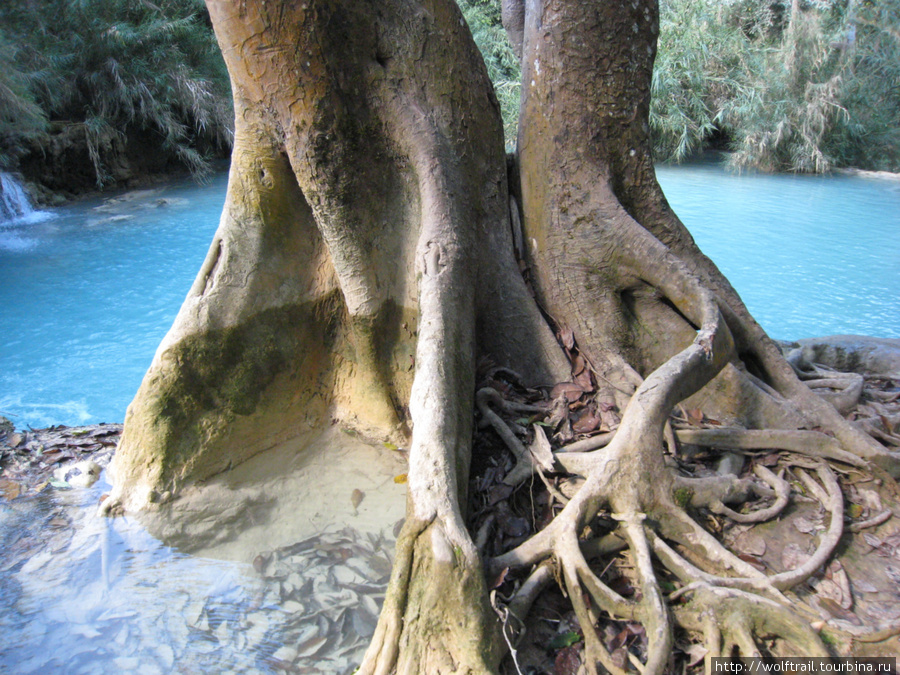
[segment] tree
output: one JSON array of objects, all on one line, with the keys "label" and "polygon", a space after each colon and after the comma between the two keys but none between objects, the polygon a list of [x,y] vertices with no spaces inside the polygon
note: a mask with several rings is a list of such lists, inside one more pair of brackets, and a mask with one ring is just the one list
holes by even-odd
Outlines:
[{"label": "tree", "polygon": [[0,91],[0,140],[10,148],[10,160],[24,158],[21,168],[35,181],[57,190],[95,189],[128,178],[132,170],[162,168],[169,159],[201,176],[211,172],[210,157],[229,147],[231,139],[228,79],[201,1],[195,0],[165,0],[135,3],[118,0],[37,0],[26,3],[5,3],[0,9],[0,61],[4,66]]},{"label": "tree", "polygon": [[[409,443],[408,509],[381,618],[361,672],[493,672],[506,646],[486,589],[485,572],[525,573],[527,580],[505,610],[521,616],[556,567],[583,628],[597,611],[643,622],[649,641],[644,670],[656,674],[665,669],[675,626],[706,635],[711,647],[753,649],[753,637],[774,631],[809,656],[827,653],[817,634],[793,616],[782,594],[831,554],[842,526],[839,486],[825,462],[817,470],[831,513],[831,531],[812,561],[793,572],[767,578],[721,545],[690,514],[703,506],[740,517],[723,503],[743,499],[752,486],[745,478],[679,478],[664,457],[677,443],[668,418],[676,403],[729,423],[728,428],[691,432],[681,438],[722,448],[785,448],[831,460],[896,470],[895,456],[850,425],[801,381],[670,209],[655,179],[649,148],[648,108],[658,20],[655,2],[581,3],[568,0],[504,4],[504,19],[523,62],[523,98],[517,157],[508,183],[498,105],[461,13],[450,0],[277,2],[209,0],[208,7],[233,83],[236,114],[235,147],[225,210],[207,259],[129,409],[107,508],[142,508],[167,499],[185,483],[209,476],[302,430],[336,421],[370,436]],[[552,523],[514,549],[485,561],[466,528],[465,512],[475,404],[508,442],[517,463],[504,480],[512,485],[550,468],[585,478]],[[525,449],[496,412],[506,406],[496,392],[475,389],[478,362],[525,387],[554,382],[556,422],[564,426],[568,401],[585,395],[595,410],[612,416],[603,451],[573,449],[550,456]],[[605,584],[587,562],[584,531],[601,511],[618,525],[594,543],[601,551],[629,550],[639,572],[640,600],[627,600]],[[588,668],[621,672],[592,630],[584,630]],[[677,607],[664,598],[653,560],[689,585]],[[761,467],[758,474],[778,500],[764,515],[776,513],[786,501],[786,481]],[[519,271],[527,266],[534,298]]]}]

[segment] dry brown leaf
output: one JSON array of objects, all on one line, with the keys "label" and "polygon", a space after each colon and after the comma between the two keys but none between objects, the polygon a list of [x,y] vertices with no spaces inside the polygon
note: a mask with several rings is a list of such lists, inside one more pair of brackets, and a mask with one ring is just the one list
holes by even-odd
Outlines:
[{"label": "dry brown leaf", "polygon": [[585,368],[575,375],[574,378],[575,382],[586,391],[592,391],[594,388],[594,383],[592,379],[591,372],[589,369]]},{"label": "dry brown leaf", "polygon": [[488,505],[492,506],[497,504],[502,501],[506,500],[512,493],[514,489],[513,487],[505,484],[498,484],[490,489],[488,492]]},{"label": "dry brown leaf", "polygon": [[571,351],[575,345],[574,333],[572,329],[562,324],[559,328],[559,338],[565,349]]},{"label": "dry brown leaf", "polygon": [[588,434],[598,429],[602,421],[596,410],[593,406],[588,406],[579,418],[573,422],[572,427],[573,431],[577,434]]},{"label": "dry brown leaf", "polygon": [[12,500],[17,498],[21,492],[21,485],[9,479],[0,479],[0,491],[7,500]]},{"label": "dry brown leaf", "polygon": [[852,581],[852,586],[857,592],[868,593],[874,593],[878,592],[878,588],[873,585],[867,581],[862,579]]},{"label": "dry brown leaf", "polygon": [[857,626],[864,625],[857,615],[851,611],[845,609],[832,599],[819,597],[818,600],[819,609],[831,615],[833,618],[845,621]]},{"label": "dry brown leaf", "polygon": [[503,584],[509,571],[509,567],[504,567],[494,580],[490,586],[491,591],[492,590],[497,588]]},{"label": "dry brown leaf", "polygon": [[582,649],[579,645],[562,648],[556,655],[554,663],[554,675],[576,675],[579,671],[581,667],[581,653]]},{"label": "dry brown leaf", "polygon": [[576,377],[585,371],[587,363],[584,357],[580,354],[576,354],[572,360],[572,375]]},{"label": "dry brown leaf", "polygon": [[865,507],[873,513],[877,513],[882,512],[883,508],[880,496],[876,491],[867,489],[857,489],[856,494],[851,496],[851,501]]},{"label": "dry brown leaf", "polygon": [[868,545],[874,549],[880,549],[884,542],[876,536],[869,533],[863,533],[863,539]]},{"label": "dry brown leaf", "polygon": [[828,599],[833,601],[842,607],[846,608],[844,602],[844,598],[842,590],[836,582],[830,579],[820,579],[813,582],[817,595],[822,599]]},{"label": "dry brown leaf", "polygon": [[701,426],[703,422],[704,418],[703,412],[699,409],[691,409],[686,411],[687,422],[694,426]]},{"label": "dry brown leaf", "polygon": [[550,397],[555,400],[561,396],[565,396],[567,402],[570,403],[577,401],[585,391],[579,384],[572,382],[563,382],[556,385],[551,391]]}]

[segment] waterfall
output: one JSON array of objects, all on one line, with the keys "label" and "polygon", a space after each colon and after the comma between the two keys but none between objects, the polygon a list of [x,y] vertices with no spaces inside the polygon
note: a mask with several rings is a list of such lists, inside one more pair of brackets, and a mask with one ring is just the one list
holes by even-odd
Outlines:
[{"label": "waterfall", "polygon": [[0,173],[0,222],[17,219],[35,212],[23,188],[11,175],[4,173]]}]

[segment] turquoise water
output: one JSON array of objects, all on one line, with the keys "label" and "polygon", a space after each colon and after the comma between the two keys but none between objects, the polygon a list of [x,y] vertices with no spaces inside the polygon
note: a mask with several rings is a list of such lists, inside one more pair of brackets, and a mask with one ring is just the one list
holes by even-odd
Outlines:
[{"label": "turquoise water", "polygon": [[224,197],[227,176],[223,172],[207,187],[186,181],[136,193],[138,198],[113,201],[87,201],[53,210],[48,218],[31,216],[24,222],[0,225],[0,414],[8,417],[19,427],[123,421],[126,407],[136,391],[158,345],[173,320],[203,260],[218,223]]},{"label": "turquoise water", "polygon": [[[222,173],[207,187],[184,182],[140,193],[136,198],[83,202],[0,225],[0,412],[21,427],[123,421],[126,408],[191,284],[217,227],[227,180]],[[900,181],[844,177],[730,175],[715,166],[660,167],[659,178],[673,205],[705,251],[727,275],[759,321],[775,338],[795,338],[848,333],[900,338]]]},{"label": "turquoise water", "polygon": [[705,253],[721,268],[755,317],[773,338],[790,339],[840,334],[856,334],[900,339],[900,180],[851,176],[735,175],[712,165],[657,167],[658,178],[670,202]]}]

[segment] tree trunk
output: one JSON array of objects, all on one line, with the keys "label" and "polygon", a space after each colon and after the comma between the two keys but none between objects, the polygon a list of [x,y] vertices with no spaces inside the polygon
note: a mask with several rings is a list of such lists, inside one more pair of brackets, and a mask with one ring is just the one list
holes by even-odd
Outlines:
[{"label": "tree trunk", "polygon": [[[643,671],[658,674],[666,667],[676,626],[698,631],[727,609],[730,623],[720,631],[722,650],[783,623],[788,610],[768,611],[766,603],[809,574],[769,580],[723,547],[691,518],[678,491],[690,490],[694,507],[717,506],[738,480],[684,482],[663,459],[676,449],[669,414],[683,400],[731,427],[718,446],[751,443],[741,430],[818,428],[836,437],[830,457],[863,464],[862,457],[891,465],[894,457],[856,430],[801,383],[713,264],[702,255],[665,200],[655,179],[648,136],[649,87],[658,25],[656,3],[582,3],[566,0],[504,2],[504,20],[522,43],[523,93],[518,168],[525,252],[538,302],[530,295],[513,252],[514,229],[498,107],[480,57],[453,0],[311,0],[305,3],[208,0],[210,14],[231,75],[236,109],[235,147],[226,205],[210,254],[129,410],[115,465],[115,489],[108,507],[142,508],[306,429],[337,423],[409,446],[407,519],[379,626],[360,672],[490,672],[506,649],[484,583],[484,569],[521,571],[547,561],[556,565],[585,634],[588,670],[620,671],[591,627],[597,610],[642,621],[650,638]],[[585,477],[584,484],[552,523],[514,550],[484,562],[465,527],[478,358],[521,373],[524,385],[550,384],[577,377],[591,402],[622,417],[604,451],[558,453],[555,468]],[[607,508],[637,566],[642,600],[626,600],[602,583],[582,554],[584,527]],[[653,565],[663,565],[697,591],[678,609],[668,608]],[[517,467],[505,480],[525,479],[537,469],[512,438]],[[799,628],[789,636],[808,654],[824,650],[812,630]],[[694,550],[709,563],[701,571],[666,542]],[[829,472],[821,469],[822,492],[835,496]],[[778,478],[762,474],[775,492],[784,489]],[[521,595],[509,605],[523,610],[530,600]],[[808,447],[811,437],[802,434],[792,447]],[[481,411],[502,432],[504,421]]]}]

